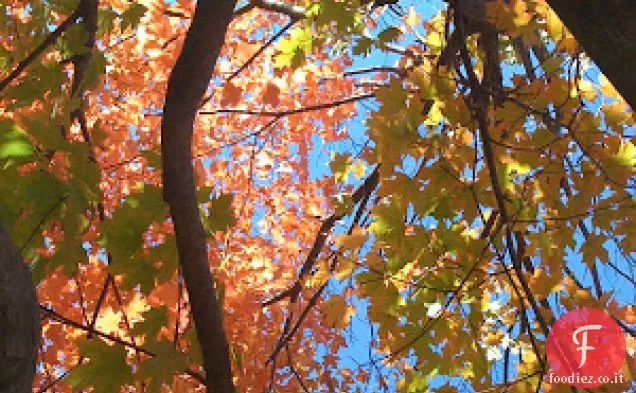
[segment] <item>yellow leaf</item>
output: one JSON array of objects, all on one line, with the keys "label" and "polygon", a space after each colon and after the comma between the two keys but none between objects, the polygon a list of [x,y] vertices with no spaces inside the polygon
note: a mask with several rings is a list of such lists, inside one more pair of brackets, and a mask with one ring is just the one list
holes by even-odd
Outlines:
[{"label": "yellow leaf", "polygon": [[631,141],[627,141],[622,143],[616,156],[616,160],[620,165],[625,166],[632,166],[636,165],[636,147]]},{"label": "yellow leaf", "polygon": [[425,119],[424,124],[429,125],[437,125],[443,119],[443,115],[441,111],[440,112],[440,107],[441,103],[439,101],[435,101],[434,103],[427,114],[426,121]]},{"label": "yellow leaf", "polygon": [[495,332],[489,332],[484,339],[484,342],[489,345],[494,346],[498,345],[501,341],[503,337],[503,333],[500,329]]},{"label": "yellow leaf", "polygon": [[548,297],[552,292],[557,291],[560,287],[560,276],[555,275],[551,276],[545,273],[545,271],[541,269],[536,269],[533,275],[529,280],[528,285],[533,293],[537,299],[544,299]]},{"label": "yellow leaf", "polygon": [[325,322],[327,326],[337,328],[339,329],[344,328],[348,325],[350,316],[354,314],[354,310],[352,306],[348,305],[345,299],[341,296],[332,296],[329,300],[322,305],[322,309],[325,314]]},{"label": "yellow leaf", "polygon": [[355,262],[351,259],[347,258],[342,258],[339,262],[336,271],[335,276],[337,280],[343,280],[349,278],[353,272],[355,270],[356,266]]},{"label": "yellow leaf", "polygon": [[576,301],[578,307],[594,307],[598,306],[596,301],[591,295],[589,291],[581,289],[577,289],[575,292],[574,297]]},{"label": "yellow leaf", "polygon": [[351,170],[353,174],[356,179],[360,179],[365,175],[366,171],[366,166],[363,161],[359,160],[355,160],[357,161],[352,165]]},{"label": "yellow leaf", "polygon": [[442,34],[442,33],[435,31],[431,31],[427,36],[427,45],[430,49],[432,53],[440,53],[444,45],[444,38]]},{"label": "yellow leaf", "polygon": [[622,97],[620,95],[609,80],[607,78],[604,74],[600,74],[599,79],[600,90],[603,95],[612,98],[618,98]]},{"label": "yellow leaf", "polygon": [[608,126],[614,130],[618,131],[622,130],[622,126],[627,120],[628,122],[629,117],[625,110],[626,108],[624,104],[619,101],[616,101],[610,104],[605,104],[602,106],[602,110],[605,116],[605,120]]},{"label": "yellow leaf", "polygon": [[316,265],[318,266],[318,270],[305,281],[305,286],[311,288],[315,288],[319,287],[325,283],[331,276],[331,272],[329,267],[329,263],[326,261],[319,261]]},{"label": "yellow leaf", "polygon": [[510,31],[514,30],[514,16],[507,4],[502,1],[490,1],[485,4],[486,9],[486,13],[488,20],[496,26],[499,30],[506,31]]},{"label": "yellow leaf", "polygon": [[573,98],[577,97],[580,94],[584,98],[590,101],[596,100],[597,95],[593,85],[590,81],[584,80],[580,80],[577,84],[572,86],[570,93],[570,96]]},{"label": "yellow leaf", "polygon": [[364,229],[360,228],[355,228],[351,235],[347,235],[347,234],[339,236],[336,240],[336,244],[341,248],[350,250],[354,250],[362,246],[363,243],[367,240],[367,236]]},{"label": "yellow leaf", "polygon": [[547,12],[546,21],[546,29],[549,35],[552,39],[556,41],[560,41],[567,33],[564,25],[560,19],[554,11],[548,8]]},{"label": "yellow leaf", "polygon": [[516,27],[522,27],[528,25],[531,21],[533,17],[528,11],[526,1],[524,0],[514,0],[512,4],[512,8],[514,12],[514,23]]}]

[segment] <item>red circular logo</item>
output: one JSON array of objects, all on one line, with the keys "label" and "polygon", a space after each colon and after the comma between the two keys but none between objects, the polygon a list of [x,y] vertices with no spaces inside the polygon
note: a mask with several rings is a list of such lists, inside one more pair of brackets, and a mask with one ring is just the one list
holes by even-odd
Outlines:
[{"label": "red circular logo", "polygon": [[554,382],[566,383],[576,387],[595,387],[608,383],[618,382],[619,372],[625,360],[626,352],[626,344],[624,334],[620,327],[613,318],[600,310],[588,308],[582,308],[568,312],[556,321],[549,331],[546,347],[548,363],[551,369],[548,379]]}]

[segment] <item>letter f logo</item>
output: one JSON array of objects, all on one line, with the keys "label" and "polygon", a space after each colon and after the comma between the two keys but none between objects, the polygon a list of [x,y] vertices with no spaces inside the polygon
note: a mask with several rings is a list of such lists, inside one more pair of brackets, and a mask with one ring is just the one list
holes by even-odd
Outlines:
[{"label": "letter f logo", "polygon": [[[588,341],[588,330],[600,330],[602,327],[602,325],[584,325],[574,331],[572,335],[572,339],[575,344],[580,345],[576,350],[578,351],[582,351],[581,362],[578,368],[581,368],[585,364],[587,351],[597,349],[587,345]],[[582,342],[579,342],[577,335],[582,332]]]}]

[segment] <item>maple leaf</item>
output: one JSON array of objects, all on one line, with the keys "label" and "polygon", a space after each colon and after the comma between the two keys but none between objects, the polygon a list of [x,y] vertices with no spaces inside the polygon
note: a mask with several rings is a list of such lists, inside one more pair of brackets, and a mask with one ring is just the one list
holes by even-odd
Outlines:
[{"label": "maple leaf", "polygon": [[207,208],[208,213],[207,214],[204,223],[206,230],[210,233],[218,231],[224,231],[234,224],[235,219],[232,207],[233,198],[233,194],[222,194],[212,199]]},{"label": "maple leaf", "polygon": [[263,102],[273,107],[277,107],[280,103],[280,99],[279,97],[281,93],[280,89],[273,83],[269,83],[263,94]]},{"label": "maple leaf", "polygon": [[101,340],[95,339],[96,340],[85,341],[80,344],[80,354],[88,358],[86,362],[81,364],[74,368],[66,379],[67,383],[75,389],[83,389],[91,387],[95,393],[111,393],[118,390],[121,386],[133,383],[133,375],[129,366],[126,362],[126,350],[123,346],[119,345],[110,346]]},{"label": "maple leaf", "polygon": [[142,313],[142,320],[134,324],[131,333],[137,335],[142,335],[146,334],[150,340],[155,340],[162,327],[166,325],[168,321],[167,307],[164,306],[156,308],[152,308]]},{"label": "maple leaf", "polygon": [[354,313],[353,307],[347,304],[346,300],[340,296],[331,296],[328,301],[323,304],[322,309],[325,314],[325,323],[327,326],[339,329],[346,327],[349,323],[349,319]]},{"label": "maple leaf", "polygon": [[0,159],[20,159],[22,160],[27,159],[33,156],[34,152],[33,148],[27,137],[26,133],[18,127],[15,123],[8,121],[3,121],[0,125],[2,129],[0,132]]},{"label": "maple leaf", "polygon": [[155,393],[161,392],[161,386],[165,384],[169,386],[172,384],[174,374],[183,372],[186,368],[188,364],[186,356],[182,353],[176,350],[171,342],[165,341],[154,341],[146,345],[156,356],[141,363],[139,367],[139,371],[135,377],[138,381],[150,381],[148,385],[148,391]]}]

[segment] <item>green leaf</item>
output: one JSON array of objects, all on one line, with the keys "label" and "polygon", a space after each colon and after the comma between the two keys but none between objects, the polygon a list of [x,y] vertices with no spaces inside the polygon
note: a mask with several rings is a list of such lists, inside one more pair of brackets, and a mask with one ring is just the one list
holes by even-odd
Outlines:
[{"label": "green leaf", "polygon": [[105,9],[100,9],[98,12],[98,27],[97,31],[96,36],[100,37],[111,32],[113,30],[114,22],[115,18],[116,20],[117,15],[108,4]]},{"label": "green leaf", "polygon": [[2,120],[0,123],[0,159],[18,159],[22,162],[34,156],[34,149],[25,132],[11,120]]},{"label": "green leaf", "polygon": [[69,14],[73,12],[76,8],[80,0],[52,0],[47,3],[53,12],[60,14]]},{"label": "green leaf", "polygon": [[297,28],[291,32],[290,37],[279,42],[277,48],[279,53],[275,58],[275,67],[280,68],[290,66],[295,69],[301,65],[305,58],[306,54],[311,52],[313,47],[313,36],[309,28]]},{"label": "green leaf", "polygon": [[145,361],[140,364],[137,379],[141,381],[149,381],[148,388],[148,393],[160,393],[162,384],[170,384],[175,373],[181,373],[187,368],[188,364],[186,355],[175,349],[173,343],[166,341],[160,341],[156,342],[152,342],[146,346],[148,350],[152,351],[156,356]]},{"label": "green leaf", "polygon": [[133,3],[121,16],[121,31],[124,32],[129,25],[133,31],[137,26],[139,24],[140,20],[147,10],[145,6],[137,3]]},{"label": "green leaf", "polygon": [[155,279],[158,274],[158,269],[153,265],[153,261],[147,259],[141,256],[137,253],[133,258],[122,260],[113,259],[113,263],[108,266],[108,270],[115,275],[123,275],[124,278],[120,285],[122,289],[131,290],[135,288],[139,285],[142,293],[148,295],[155,286]]},{"label": "green leaf", "polygon": [[147,160],[148,165],[152,167],[157,169],[161,169],[162,167],[162,158],[160,153],[150,150],[146,151],[141,151],[140,155]]},{"label": "green leaf", "polygon": [[236,350],[234,347],[230,347],[230,357],[233,363],[240,369],[242,369],[242,357],[241,352]]},{"label": "green leaf", "polygon": [[401,204],[397,198],[391,198],[390,203],[381,204],[372,209],[374,220],[369,227],[369,231],[374,234],[378,235],[379,238],[386,239],[395,236],[401,236],[404,232],[404,216],[405,212]]},{"label": "green leaf", "polygon": [[200,187],[197,191],[197,201],[200,203],[204,203],[210,200],[210,195],[214,192],[214,188],[209,186],[203,186],[205,187]]},{"label": "green leaf", "polygon": [[157,308],[153,308],[143,313],[143,321],[136,323],[131,330],[131,334],[139,336],[146,335],[148,340],[154,340],[157,336],[162,327],[167,325],[168,321],[167,309],[165,305]]},{"label": "green leaf", "polygon": [[232,194],[221,194],[209,202],[207,209],[208,213],[207,216],[203,217],[204,221],[204,226],[208,233],[213,233],[217,231],[224,231],[234,224],[234,218],[232,206],[233,196]]},{"label": "green leaf", "polygon": [[133,383],[133,376],[130,367],[126,362],[126,349],[121,345],[110,346],[104,342],[98,339],[94,339],[80,343],[80,354],[88,359],[88,361],[72,369],[65,381],[72,387],[74,391],[85,389],[92,386],[94,393],[111,393],[120,391],[122,385],[128,385]]},{"label": "green leaf", "polygon": [[331,171],[334,175],[336,182],[346,181],[348,174],[348,170],[352,162],[352,157],[347,154],[338,154],[334,153],[332,156],[332,160],[329,164]]},{"label": "green leaf", "polygon": [[315,20],[318,25],[331,25],[335,24],[337,31],[342,32],[346,32],[354,27],[356,20],[356,16],[349,4],[346,2],[331,0],[322,0],[319,7],[311,11],[311,15],[315,16]]},{"label": "green leaf", "polygon": [[149,185],[144,185],[141,193],[133,194],[129,195],[121,206],[116,210],[111,218],[102,223],[102,238],[99,243],[103,246],[110,246],[110,250],[115,260],[123,261],[128,259],[140,250],[142,243],[142,235],[147,229],[152,222],[165,220],[167,212],[163,200],[160,188]]},{"label": "green leaf", "polygon": [[85,204],[90,202],[97,203],[101,198],[101,192],[99,185],[101,178],[101,172],[99,167],[90,157],[89,144],[84,142],[76,142],[71,145],[70,153],[68,157],[70,163],[69,184],[71,189],[81,196]]},{"label": "green leaf", "polygon": [[552,76],[553,75],[558,75],[559,72],[563,61],[560,57],[556,56],[554,56],[544,61],[542,65],[546,75]]},{"label": "green leaf", "polygon": [[203,363],[203,359],[199,344],[198,338],[196,333],[196,329],[190,329],[183,335],[187,342],[189,350],[187,356],[190,362],[190,363],[201,364]]},{"label": "green leaf", "polygon": [[331,200],[334,206],[334,213],[337,215],[341,215],[343,216],[350,213],[354,206],[353,199],[351,195],[346,195],[340,194]]},{"label": "green leaf", "polygon": [[400,29],[396,27],[390,27],[386,29],[379,33],[378,38],[378,39],[381,44],[385,44],[389,42],[395,41],[402,33]]},{"label": "green leaf", "polygon": [[6,184],[7,187],[0,187],[2,204],[7,206],[3,217],[15,243],[24,248],[23,257],[30,257],[37,247],[42,246],[41,230],[47,226],[51,221],[60,217],[60,200],[65,198],[68,190],[62,182],[54,176],[41,170],[35,170],[21,176],[12,176],[13,169],[6,169],[1,172],[8,171],[8,179],[13,178],[13,182]]},{"label": "green leaf", "polygon": [[352,53],[355,55],[360,55],[367,56],[370,54],[374,41],[371,39],[367,37],[361,37],[361,38],[357,40],[353,48],[352,49]]},{"label": "green leaf", "polygon": [[80,55],[86,53],[88,50],[86,44],[89,38],[88,32],[86,30],[81,24],[75,24],[68,28],[64,35],[58,39],[58,44],[66,59],[76,55]]},{"label": "green leaf", "polygon": [[409,384],[407,390],[408,393],[416,393],[428,391],[429,381],[427,375],[419,374],[414,376],[413,380]]},{"label": "green leaf", "polygon": [[156,247],[150,248],[148,251],[148,259],[155,262],[160,260],[160,265],[157,272],[157,278],[160,283],[164,283],[170,280],[173,276],[178,264],[178,253],[176,244],[176,240],[174,236],[171,236],[166,238],[164,243]]},{"label": "green leaf", "polygon": [[99,82],[101,76],[106,74],[107,60],[104,53],[100,51],[95,51],[92,55],[88,66],[86,74],[84,76],[83,85],[85,89],[90,89],[96,87]]},{"label": "green leaf", "polygon": [[0,148],[0,158],[19,157],[29,157],[33,155],[33,150],[31,145],[28,141],[18,140],[14,140],[4,143]]},{"label": "green leaf", "polygon": [[76,271],[78,264],[86,259],[86,252],[82,247],[80,243],[77,239],[71,238],[57,245],[57,249],[55,253],[48,261],[43,259],[42,262],[46,264],[40,268],[40,266],[31,274],[38,280],[42,279],[41,273],[48,274],[54,271],[57,267],[62,266],[64,272],[68,277],[72,277]]},{"label": "green leaf", "polygon": [[59,124],[52,119],[48,113],[42,112],[38,112],[27,116],[21,116],[20,119],[21,123],[26,127],[26,131],[40,144],[46,148],[58,151],[69,149],[69,144],[62,136],[59,130]]}]

